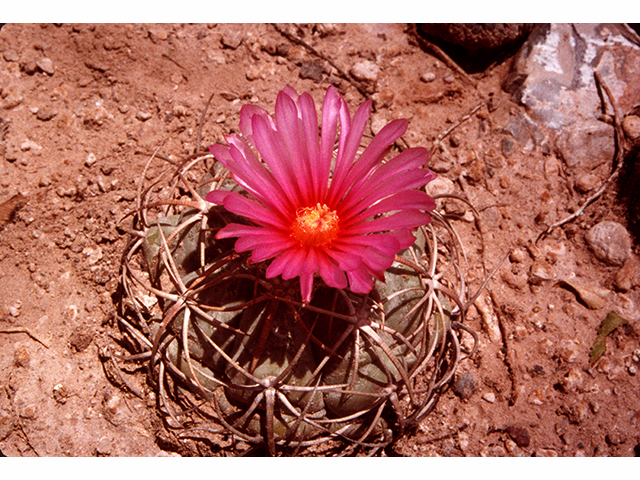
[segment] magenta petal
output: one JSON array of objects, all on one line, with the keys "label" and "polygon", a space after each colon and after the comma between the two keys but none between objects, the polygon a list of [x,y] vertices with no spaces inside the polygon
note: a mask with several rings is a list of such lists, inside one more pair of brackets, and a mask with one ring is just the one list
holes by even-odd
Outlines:
[{"label": "magenta petal", "polygon": [[346,272],[348,277],[350,289],[355,293],[360,293],[365,294],[370,292],[373,287],[373,280],[371,276],[370,272],[364,269],[360,269]]},{"label": "magenta petal", "polygon": [[300,276],[300,282],[302,301],[306,303],[310,302],[311,298],[313,283],[313,278],[314,278],[313,274],[307,273],[302,273]]},{"label": "magenta petal", "polygon": [[[347,176],[352,166],[371,112],[371,100],[368,100],[357,109],[345,140],[342,144],[339,145],[333,176],[330,187],[328,202],[332,204],[340,200],[348,188],[345,182]],[[343,131],[341,133],[341,142],[344,137]]]},{"label": "magenta petal", "polygon": [[319,260],[320,274],[327,285],[334,288],[346,288],[348,284],[347,282],[347,278],[344,271],[330,259],[324,252],[320,251],[319,254]]},{"label": "magenta petal", "polygon": [[348,226],[354,224],[382,213],[389,212],[407,210],[414,210],[431,211],[435,209],[435,200],[430,196],[424,192],[417,190],[402,191],[381,200],[359,214],[350,218],[345,224],[343,228],[348,228]]},{"label": "magenta petal", "polygon": [[340,269],[346,271],[358,269],[362,264],[362,258],[342,248],[340,245],[335,244],[330,248],[324,248],[323,250],[326,255],[339,265]]},{"label": "magenta petal", "polygon": [[215,190],[210,192],[205,196],[205,200],[211,203],[218,205],[223,205],[224,200],[231,192],[227,191]]},{"label": "magenta petal", "polygon": [[349,228],[345,233],[348,235],[354,235],[372,233],[405,228],[415,228],[419,226],[424,225],[430,222],[431,218],[428,214],[417,210],[407,210],[389,216],[363,222]]},{"label": "magenta petal", "polygon": [[403,119],[395,120],[384,127],[374,138],[350,170],[345,179],[345,185],[354,185],[363,178],[366,178],[371,170],[378,165],[383,158],[388,152],[390,147],[406,130],[408,122]]},{"label": "magenta petal", "polygon": [[286,230],[289,226],[283,218],[273,213],[262,206],[258,203],[234,192],[230,192],[224,199],[224,207],[228,210],[232,212],[245,217],[262,226],[267,226],[274,227],[281,230]]}]

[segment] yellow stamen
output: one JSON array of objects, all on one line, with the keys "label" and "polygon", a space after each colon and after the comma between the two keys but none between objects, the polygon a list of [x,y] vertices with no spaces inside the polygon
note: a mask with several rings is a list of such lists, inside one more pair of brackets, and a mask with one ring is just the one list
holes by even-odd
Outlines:
[{"label": "yellow stamen", "polygon": [[296,213],[296,218],[291,226],[292,236],[306,246],[315,247],[328,244],[336,238],[339,230],[337,211],[332,211],[325,205],[318,204],[314,207],[307,207],[299,209]]}]

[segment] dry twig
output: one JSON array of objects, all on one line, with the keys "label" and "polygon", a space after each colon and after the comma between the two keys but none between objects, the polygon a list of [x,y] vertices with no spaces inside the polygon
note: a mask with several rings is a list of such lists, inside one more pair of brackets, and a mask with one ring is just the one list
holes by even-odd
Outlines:
[{"label": "dry twig", "polygon": [[8,334],[15,333],[25,333],[34,340],[41,344],[46,348],[49,349],[50,345],[46,342],[42,340],[28,329],[29,328],[23,327],[13,327],[9,328],[1,329],[0,333]]}]

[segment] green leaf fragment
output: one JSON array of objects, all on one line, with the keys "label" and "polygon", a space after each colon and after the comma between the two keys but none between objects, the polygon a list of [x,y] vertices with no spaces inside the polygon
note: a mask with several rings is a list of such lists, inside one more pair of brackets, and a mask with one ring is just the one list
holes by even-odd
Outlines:
[{"label": "green leaf fragment", "polygon": [[606,337],[621,325],[628,322],[613,311],[608,313],[605,319],[600,324],[597,335],[592,346],[590,353],[590,362],[593,364],[605,353],[606,349],[606,342],[605,344]]}]

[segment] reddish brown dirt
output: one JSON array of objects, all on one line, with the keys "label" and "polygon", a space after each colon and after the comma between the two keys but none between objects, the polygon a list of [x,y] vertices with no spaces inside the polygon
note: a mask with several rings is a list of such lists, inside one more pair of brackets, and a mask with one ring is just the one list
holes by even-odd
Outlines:
[{"label": "reddish brown dirt", "polygon": [[[156,412],[155,398],[141,371],[130,380],[147,395],[143,401],[119,388],[107,378],[98,353],[118,336],[113,300],[125,240],[116,226],[132,207],[144,165],[152,151],[177,160],[195,152],[201,116],[209,97],[213,95],[201,132],[201,150],[237,128],[239,108],[248,101],[272,110],[278,90],[288,84],[320,101],[329,81],[336,83],[353,109],[365,99],[357,89],[330,70],[327,62],[288,40],[269,25],[8,25],[0,30],[0,110],[1,126],[0,203],[20,192],[27,201],[0,231],[0,450],[6,456],[148,456],[199,452],[167,434]],[[602,219],[624,222],[614,192],[608,192],[579,219],[534,244],[539,233],[580,205],[586,196],[571,188],[560,159],[542,146],[516,146],[505,156],[502,127],[521,110],[499,88],[508,72],[509,60],[473,77],[475,87],[414,43],[402,25],[309,25],[283,28],[300,37],[343,71],[366,59],[379,66],[378,80],[367,87],[375,102],[374,124],[400,117],[409,118],[408,145],[431,147],[435,139],[481,104],[471,117],[453,130],[433,156],[433,169],[454,182],[454,191],[470,200],[481,213],[485,249],[469,248],[470,282],[479,287],[485,266],[489,272],[512,252],[470,312],[469,326],[479,333],[479,352],[460,366],[454,389],[445,391],[434,412],[413,431],[401,437],[380,454],[414,456],[634,456],[640,451],[640,431],[638,307],[639,299],[637,248],[626,269],[631,279],[622,291],[615,279],[621,267],[610,267],[594,258],[584,241],[585,230]],[[612,309],[630,322],[609,336],[605,355],[596,365],[589,365],[589,352],[600,323]],[[603,297],[605,304],[591,309],[558,282],[573,275]],[[455,222],[464,243],[478,245],[473,226],[463,219]],[[548,280],[531,274],[540,269],[550,274]],[[435,78],[427,83],[419,78],[429,71]],[[608,166],[596,171],[604,181]]]}]

